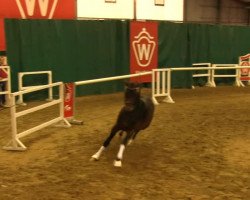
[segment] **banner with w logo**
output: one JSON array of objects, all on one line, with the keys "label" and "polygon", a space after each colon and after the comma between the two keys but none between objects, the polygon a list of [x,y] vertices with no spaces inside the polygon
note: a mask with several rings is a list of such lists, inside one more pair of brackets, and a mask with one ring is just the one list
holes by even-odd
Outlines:
[{"label": "banner with w logo", "polygon": [[[143,72],[150,71],[155,68],[157,68],[158,62],[158,23],[156,22],[139,22],[135,21],[130,23],[130,72],[133,73],[138,73]],[[150,75],[148,76],[144,76],[136,78],[132,79],[135,80],[139,82],[151,82],[151,77]]]},{"label": "banner with w logo", "polygon": [[4,25],[4,18],[11,18],[32,19],[74,19],[76,16],[76,1],[74,0],[0,0],[0,51],[5,51]]}]

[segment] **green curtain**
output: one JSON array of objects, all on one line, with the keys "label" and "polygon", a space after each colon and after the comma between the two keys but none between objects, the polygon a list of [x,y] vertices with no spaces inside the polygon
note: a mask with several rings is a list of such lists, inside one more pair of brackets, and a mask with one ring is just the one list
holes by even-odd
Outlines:
[{"label": "green curtain", "polygon": [[[158,49],[159,55],[158,53],[159,67],[161,68],[184,67],[190,66],[189,47],[188,27],[187,24],[183,24],[166,22],[159,22],[158,35],[159,51]],[[192,85],[192,73],[189,71],[178,71],[172,72],[172,78],[171,76],[172,83],[172,87],[175,88],[183,87],[190,88]]]},{"label": "green curtain", "polygon": [[[129,25],[130,21],[112,20],[29,20],[5,19],[5,25],[8,60],[12,70],[13,87],[14,91],[17,90],[17,73],[23,71],[53,70],[53,82],[59,81],[68,82],[86,80],[98,78],[129,74]],[[158,54],[158,64],[159,68],[181,67],[191,67],[192,63],[203,62],[207,62],[219,64],[238,63],[238,56],[250,53],[250,45],[248,41],[250,31],[250,27],[180,23],[174,23],[162,21],[158,21],[158,41],[159,45]],[[76,87],[78,95],[87,94],[95,94],[113,92],[121,90],[123,86],[122,81],[116,81]],[[193,71],[183,71],[179,72],[172,72],[172,88],[190,88],[195,80],[192,77]],[[26,80],[29,84],[33,82],[46,82],[46,78],[35,77],[30,80]],[[222,78],[221,82],[233,81],[228,79]],[[227,73],[225,70],[217,73]]]},{"label": "green curtain", "polygon": [[[238,64],[238,56],[249,53],[250,47],[249,43],[247,42],[247,38],[250,33],[250,29],[247,27],[233,26],[217,25],[195,24],[188,24],[188,30],[190,38],[190,56],[191,64],[193,63],[206,62],[214,64]],[[230,83],[234,81],[234,78],[217,78],[216,80],[218,84],[223,83]],[[234,74],[236,70],[217,70],[215,74]],[[196,78],[197,82],[205,78]]]},{"label": "green curtain", "polygon": [[[17,73],[23,71],[30,71],[51,70],[53,73],[53,81],[71,82],[106,77],[121,75],[129,73],[129,22],[117,20],[94,21],[76,20],[24,20],[5,19],[7,47],[7,52],[10,66],[12,66],[13,85],[17,86]],[[101,84],[95,84],[77,87],[77,92],[79,95],[84,94],[91,94],[113,92],[121,89],[123,84],[116,82],[116,84],[108,82]]]}]

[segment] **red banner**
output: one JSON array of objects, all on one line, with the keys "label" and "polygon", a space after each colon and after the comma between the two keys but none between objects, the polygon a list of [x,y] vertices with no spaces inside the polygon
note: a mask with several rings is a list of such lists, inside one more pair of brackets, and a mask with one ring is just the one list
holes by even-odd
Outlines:
[{"label": "red banner", "polygon": [[70,118],[74,116],[74,105],[75,91],[75,87],[74,83],[65,83],[64,86],[65,86],[64,89],[65,87],[64,94],[65,92],[64,101],[64,117],[66,118]]},{"label": "red banner", "polygon": [[[6,70],[7,69],[2,68],[0,70],[0,79],[5,78],[9,77],[8,76],[8,74]],[[5,56],[0,56],[0,66],[7,66],[7,57]]]},{"label": "red banner", "polygon": [[[240,80],[243,81],[250,81],[250,69],[246,68],[244,68],[240,70]],[[245,54],[247,55],[241,56],[239,58],[239,65],[242,66],[250,66],[250,54]]]},{"label": "red banner", "polygon": [[6,47],[5,45],[4,28],[4,18],[11,18],[34,19],[75,19],[76,15],[76,1],[74,0],[0,0],[0,51],[5,51]]},{"label": "red banner", "polygon": [[[130,23],[130,73],[140,73],[148,71],[150,71],[153,69],[157,68],[158,64],[158,23],[154,22],[139,22],[135,21]],[[141,76],[134,78],[132,78],[133,81],[142,82],[151,82],[151,75],[146,75],[148,76]]]}]

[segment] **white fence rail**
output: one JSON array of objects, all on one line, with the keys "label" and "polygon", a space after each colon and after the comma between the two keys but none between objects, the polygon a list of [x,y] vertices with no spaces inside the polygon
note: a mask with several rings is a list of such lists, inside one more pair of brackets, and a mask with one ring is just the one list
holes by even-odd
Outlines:
[{"label": "white fence rail", "polygon": [[[192,66],[195,67],[205,67],[209,68],[206,70],[206,73],[194,73],[193,76],[192,74],[193,78],[202,77],[207,77],[207,79],[206,86],[213,87],[214,85],[212,83],[212,79],[211,81],[212,73],[210,69],[209,71],[209,69],[212,65],[211,63],[193,63]],[[194,86],[193,87],[194,89]]]},{"label": "white fence rail", "polygon": [[[250,69],[250,66],[245,66],[231,65],[225,64],[225,65],[218,67],[218,64],[216,67],[214,66],[207,68],[209,67],[188,67],[172,68],[168,68],[170,71],[169,75],[168,75],[171,79],[171,72],[174,71],[186,71],[203,70],[208,70],[212,71],[212,77],[214,74],[215,69],[216,70],[221,70],[236,69],[234,70],[239,71],[239,69]],[[239,81],[238,85],[244,87],[244,85],[239,79],[239,74],[237,71],[236,74],[221,76],[222,75],[218,76],[215,75],[217,77],[235,77],[237,81]],[[167,96],[168,98],[172,100],[172,101],[169,102],[172,103],[174,102],[171,96],[170,92],[169,92]],[[160,71],[163,69],[157,69],[154,71]],[[170,91],[171,90],[171,87],[167,89]],[[171,82],[167,82],[170,84],[171,84]],[[213,76],[212,79],[213,80],[214,80]],[[167,102],[169,101],[164,101]],[[157,101],[156,104],[158,103]],[[213,84],[215,84],[214,82]],[[169,87],[168,85],[167,87]],[[226,65],[228,66],[225,66]]]},{"label": "white fence rail", "polygon": [[[23,86],[23,77],[26,76],[42,74],[47,74],[48,78],[48,84],[52,84],[52,72],[50,71],[37,71],[33,72],[19,72],[18,75],[18,90],[21,91],[35,87],[40,86],[42,85],[28,86]],[[46,100],[51,101],[53,100],[53,92],[52,88],[49,88],[48,95],[48,99]],[[17,104],[24,105],[26,105],[23,100],[23,96],[21,93],[18,98]]]},{"label": "white fence rail", "polygon": [[233,67],[230,69],[235,69],[235,72],[232,74],[216,74],[214,69],[212,72],[212,76],[210,77],[212,77],[211,81],[213,86],[216,87],[215,78],[229,78],[227,77],[235,78],[235,85],[239,87],[241,86],[244,87],[244,86],[240,79],[240,70],[238,69],[237,68],[238,65],[234,64],[213,64],[212,66],[213,68],[217,68],[218,70],[223,69],[230,67]]},{"label": "white fence rail", "polygon": [[[56,123],[63,122],[62,126],[66,127],[70,127],[71,126],[68,122],[64,117],[64,87],[62,82],[59,82],[55,83],[43,86],[38,86],[21,91],[13,93],[11,93],[11,109],[10,107],[11,113],[11,141],[3,148],[6,150],[26,150],[27,148],[20,140],[20,138],[24,137],[34,132],[49,126]],[[59,87],[59,98],[50,102],[31,108],[27,109],[23,111],[17,112],[16,107],[15,100],[16,96],[27,94],[33,92],[51,88],[53,88],[54,87]],[[19,133],[18,134],[17,127],[17,118],[18,118],[31,113],[47,108],[57,104],[60,105],[59,108],[59,116],[53,119],[46,122],[42,123],[39,125]]]}]

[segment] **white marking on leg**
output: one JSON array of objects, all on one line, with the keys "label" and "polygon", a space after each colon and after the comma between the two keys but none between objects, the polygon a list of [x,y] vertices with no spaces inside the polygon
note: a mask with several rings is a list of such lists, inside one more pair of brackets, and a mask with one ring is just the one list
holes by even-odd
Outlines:
[{"label": "white marking on leg", "polygon": [[114,166],[117,167],[122,167],[122,161],[121,161],[123,157],[123,153],[125,149],[125,145],[123,144],[121,144],[120,147],[119,151],[117,155],[117,158],[114,162]]},{"label": "white marking on leg", "polygon": [[100,157],[102,153],[105,149],[104,145],[103,147],[102,145],[101,147],[93,156],[92,154],[92,158],[91,156],[92,160],[99,160]]},{"label": "white marking on leg", "polygon": [[123,157],[123,153],[125,149],[125,145],[123,144],[121,144],[120,147],[119,151],[117,155],[117,158],[121,160],[122,160]]}]

